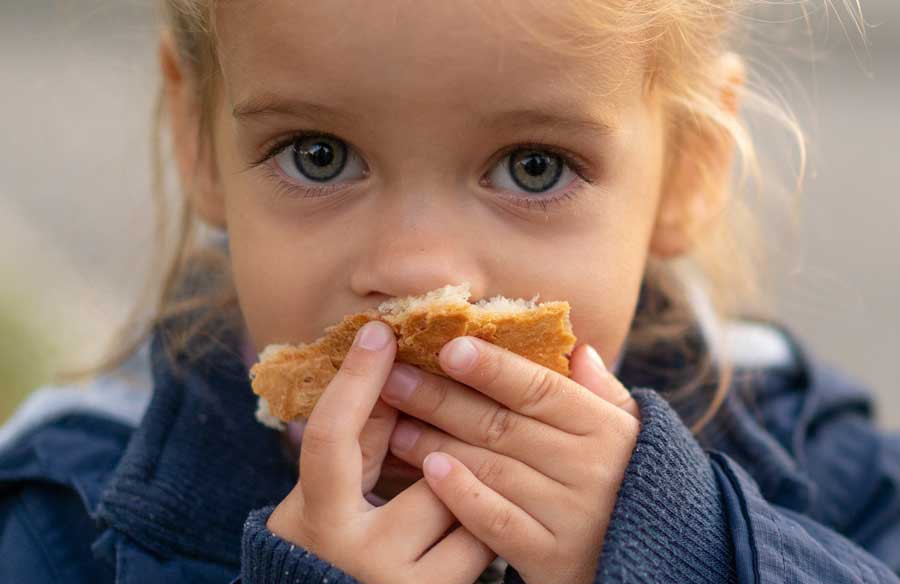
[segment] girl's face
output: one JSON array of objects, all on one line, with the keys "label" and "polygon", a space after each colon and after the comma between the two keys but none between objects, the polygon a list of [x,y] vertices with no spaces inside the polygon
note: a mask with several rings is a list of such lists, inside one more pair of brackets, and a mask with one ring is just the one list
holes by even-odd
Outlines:
[{"label": "girl's face", "polygon": [[[608,364],[616,360],[630,325],[650,245],[660,193],[663,141],[659,108],[643,93],[643,64],[618,57],[586,63],[545,49],[511,25],[505,33],[475,2],[439,3],[275,0],[263,3],[224,3],[219,15],[224,92],[214,123],[221,219],[228,229],[236,285],[250,338],[257,352],[270,343],[311,341],[346,314],[374,307],[389,297],[418,294],[444,285],[470,281],[473,301],[496,295],[569,301],[575,336],[593,345]],[[536,14],[537,2],[527,16],[536,24],[561,8],[556,2]]]},{"label": "girl's face", "polygon": [[[223,83],[214,120],[215,178],[202,196],[201,215],[228,230],[236,287],[252,345],[257,352],[270,343],[312,341],[347,314],[375,307],[389,297],[418,294],[448,284],[470,281],[473,301],[497,295],[569,301],[575,336],[594,346],[608,364],[616,361],[631,323],[648,254],[670,254],[673,240],[657,222],[662,200],[663,136],[660,107],[645,91],[644,60],[615,45],[589,62],[542,46],[505,17],[485,13],[493,3],[330,0],[326,2],[222,2],[218,12]],[[532,3],[517,15],[551,35],[563,3]]]}]

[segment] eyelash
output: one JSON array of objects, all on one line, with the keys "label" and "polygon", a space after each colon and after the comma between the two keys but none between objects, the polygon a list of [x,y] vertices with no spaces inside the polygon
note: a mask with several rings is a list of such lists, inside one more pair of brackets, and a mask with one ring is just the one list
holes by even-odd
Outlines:
[{"label": "eyelash", "polygon": [[[561,158],[563,163],[569,167],[577,176],[573,186],[561,193],[545,198],[538,199],[507,195],[503,196],[518,206],[532,211],[539,206],[543,212],[549,212],[548,207],[561,205],[567,200],[574,198],[585,185],[595,182],[586,176],[588,165],[578,156],[561,148],[545,145],[535,139],[507,147],[500,153],[500,160],[519,149],[530,149],[553,153]],[[275,198],[296,198],[299,190],[302,197],[314,197],[328,195],[342,188],[341,186],[296,186],[285,180],[283,176],[270,165],[265,165],[266,174],[276,182]],[[321,136],[328,137],[344,142],[343,140],[326,132],[312,132],[306,131],[292,134],[278,141],[266,150],[263,156],[251,164],[250,169],[259,166],[283,152],[297,141],[309,136]]]}]

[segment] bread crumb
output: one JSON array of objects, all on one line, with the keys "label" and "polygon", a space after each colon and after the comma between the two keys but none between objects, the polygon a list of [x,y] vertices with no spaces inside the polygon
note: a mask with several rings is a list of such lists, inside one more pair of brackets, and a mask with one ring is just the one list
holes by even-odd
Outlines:
[{"label": "bread crumb", "polygon": [[271,414],[267,400],[259,396],[257,409],[255,413],[256,419],[261,423],[269,427],[279,431],[284,431],[287,425],[278,418]]}]

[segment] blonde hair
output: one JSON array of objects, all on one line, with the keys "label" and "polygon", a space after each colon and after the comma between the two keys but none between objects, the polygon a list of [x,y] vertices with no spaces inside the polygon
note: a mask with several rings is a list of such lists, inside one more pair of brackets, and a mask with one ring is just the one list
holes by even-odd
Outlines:
[{"label": "blonde hair", "polygon": [[[639,308],[624,348],[627,354],[650,355],[662,342],[689,350],[683,337],[697,323],[685,285],[685,273],[699,274],[719,321],[742,316],[770,318],[773,312],[765,263],[765,248],[757,210],[764,205],[752,195],[771,197],[796,223],[796,207],[785,203],[800,190],[806,159],[805,138],[793,115],[753,86],[752,70],[740,92],[742,107],[768,114],[792,133],[800,154],[800,167],[793,193],[764,179],[753,140],[744,121],[723,108],[721,79],[711,67],[736,38],[742,13],[760,0],[570,0],[571,11],[562,11],[566,33],[554,39],[516,19],[517,10],[508,10],[506,16],[544,45],[559,51],[588,56],[601,48],[599,39],[617,38],[643,50],[648,57],[647,79],[663,105],[667,133],[666,168],[682,153],[681,146],[690,135],[715,126],[733,140],[741,162],[741,172],[730,192],[709,194],[727,197],[728,205],[709,227],[697,235],[691,253],[675,261],[648,258]],[[200,243],[200,224],[193,212],[190,192],[177,199],[177,227],[172,239],[169,203],[164,188],[165,169],[162,142],[165,114],[161,87],[154,112],[153,151],[154,196],[160,251],[145,298],[140,298],[105,360],[86,371],[62,373],[61,377],[85,376],[113,368],[133,353],[159,323],[190,314],[181,329],[166,329],[169,354],[183,353],[189,360],[200,359],[213,347],[222,332],[237,326],[241,318],[226,251]],[[173,38],[182,63],[187,65],[201,105],[198,148],[213,147],[210,126],[219,77],[214,0],[160,0],[163,27]],[[733,368],[724,350],[720,367],[713,367],[710,351],[687,355],[694,365],[686,379],[682,372],[671,372],[678,382],[669,400],[688,399],[710,383],[710,373],[716,373],[707,407],[692,423],[697,432],[715,412],[732,381]],[[709,178],[709,160],[696,160],[701,176]],[[843,0],[848,11],[852,0]],[[204,273],[212,279],[196,278]]]}]

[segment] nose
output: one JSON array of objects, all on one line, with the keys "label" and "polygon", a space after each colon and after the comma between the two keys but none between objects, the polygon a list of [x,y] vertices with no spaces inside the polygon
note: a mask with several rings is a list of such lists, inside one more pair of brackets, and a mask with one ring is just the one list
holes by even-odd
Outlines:
[{"label": "nose", "polygon": [[465,209],[459,197],[447,192],[426,198],[411,189],[383,197],[371,221],[365,227],[361,227],[360,252],[355,261],[351,282],[354,292],[362,296],[377,294],[388,296],[417,295],[450,284],[455,285],[469,281],[472,300],[481,299],[486,288],[487,278],[484,272],[488,262],[483,261],[490,248],[479,234],[473,221],[465,215]]}]

